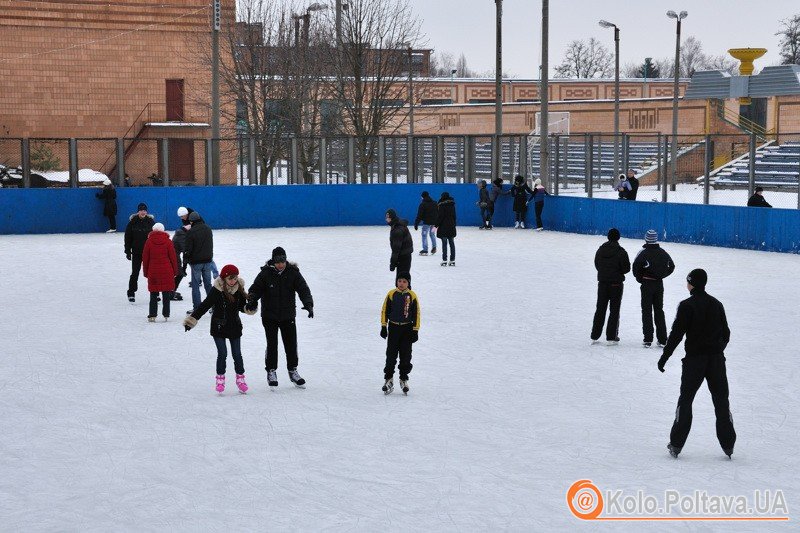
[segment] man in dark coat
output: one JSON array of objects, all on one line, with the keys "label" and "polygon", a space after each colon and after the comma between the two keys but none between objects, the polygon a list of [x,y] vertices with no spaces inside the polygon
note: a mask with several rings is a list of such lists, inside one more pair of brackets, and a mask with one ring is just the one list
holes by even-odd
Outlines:
[{"label": "man in dark coat", "polygon": [[729,405],[729,391],[724,352],[730,340],[730,333],[723,304],[705,291],[707,273],[701,269],[694,269],[687,275],[687,287],[691,296],[680,303],[668,340],[658,364],[658,369],[664,373],[666,363],[685,335],[686,339],[684,346],[686,355],[682,360],[682,372],[680,392],[675,419],[671,430],[668,448],[671,455],[676,458],[681,451],[691,429],[693,399],[705,379],[715,408],[717,438],[725,454],[730,458],[733,452],[736,437]]},{"label": "man in dark coat", "polygon": [[394,209],[387,209],[385,217],[386,223],[391,226],[390,235],[391,256],[390,263],[390,271],[396,271],[396,279],[400,272],[410,272],[413,249],[413,240],[408,227],[408,220],[400,219]]},{"label": "man in dark coat", "polygon": [[[436,231],[437,235],[442,241],[442,259],[441,266],[455,266],[455,250],[454,239],[457,235],[456,224],[457,224],[455,202],[447,192],[442,192],[438,205],[438,213],[436,225]],[[450,259],[448,264],[447,259],[448,243],[450,248]]]},{"label": "man in dark coat", "polygon": [[772,206],[764,199],[763,194],[763,187],[756,187],[755,192],[749,199],[746,206],[753,207],[764,207],[771,208]]},{"label": "man in dark coat", "polygon": [[212,230],[204,221],[198,212],[195,211],[188,215],[188,220],[191,224],[191,228],[186,236],[183,258],[183,267],[185,268],[187,264],[191,266],[193,310],[197,308],[202,301],[200,290],[200,285],[202,281],[207,296],[212,288],[213,236]]},{"label": "man in dark coat", "polygon": [[615,227],[608,231],[608,241],[599,247],[596,253],[594,262],[597,271],[598,287],[596,310],[594,317],[591,337],[593,344],[597,342],[601,335],[607,309],[610,304],[610,311],[606,328],[606,339],[609,344],[618,344],[619,316],[623,291],[624,275],[630,271],[631,266],[627,252],[619,245],[620,233]]},{"label": "man in dark coat", "polygon": [[635,177],[635,172],[631,169],[629,169],[627,175],[628,181],[630,185],[630,190],[628,193],[627,199],[635,201],[638,193],[638,189],[640,184],[638,178]]},{"label": "man in dark coat", "polygon": [[177,211],[178,216],[181,221],[181,225],[176,230],[172,240],[174,249],[178,259],[179,269],[178,273],[175,277],[175,289],[172,300],[183,300],[182,296],[177,290],[179,285],[183,278],[187,276],[186,269],[186,264],[183,257],[185,249],[186,238],[191,227],[191,223],[188,221],[188,217],[194,210],[186,207],[180,206]]},{"label": "man in dark coat", "polygon": [[414,226],[415,231],[419,229],[420,222],[422,222],[422,249],[419,255],[428,255],[428,237],[432,246],[431,254],[435,254],[437,250],[436,243],[436,237],[433,231],[437,219],[438,211],[437,203],[432,199],[427,191],[423,191],[421,195],[421,202],[419,205],[417,215],[415,219]]},{"label": "man in dark coat", "polygon": [[110,229],[106,233],[115,233],[117,230],[116,218],[117,212],[117,205],[116,200],[117,196],[115,188],[111,181],[106,177],[103,181],[104,186],[101,192],[96,194],[96,198],[104,200],[103,216],[108,217]]},{"label": "man in dark coat", "polygon": [[643,329],[643,346],[648,348],[653,344],[653,322],[655,318],[655,331],[658,344],[661,348],[666,344],[667,334],[663,305],[664,286],[662,280],[670,275],[674,270],[675,266],[669,254],[658,245],[658,233],[653,229],[646,231],[645,244],[633,262],[632,272],[637,281],[641,284],[641,302]]},{"label": "man in dark coat", "polygon": [[267,342],[265,366],[269,386],[277,386],[278,342],[278,332],[280,331],[286,355],[287,367],[290,379],[297,387],[305,386],[305,381],[297,372],[298,359],[296,319],[296,304],[295,293],[299,296],[303,309],[307,311],[309,319],[314,317],[312,295],[306,282],[295,263],[287,263],[286,251],[281,246],[272,250],[272,257],[262,269],[248,290],[249,297],[247,307],[248,311],[256,311],[260,299],[262,306],[261,314]]},{"label": "man in dark coat", "polygon": [[148,214],[146,203],[139,203],[137,209],[137,213],[132,214],[129,218],[129,222],[125,230],[124,243],[124,249],[127,260],[131,261],[132,269],[127,292],[128,299],[131,303],[135,301],[135,294],[138,289],[138,280],[141,268],[143,250],[149,234],[155,224],[154,217]]},{"label": "man in dark coat", "polygon": [[490,201],[489,192],[487,188],[487,182],[484,180],[479,180],[477,184],[479,191],[479,200],[475,204],[479,206],[482,220],[482,224],[478,229],[492,229],[491,222],[491,218],[493,214],[494,207],[492,202]]}]

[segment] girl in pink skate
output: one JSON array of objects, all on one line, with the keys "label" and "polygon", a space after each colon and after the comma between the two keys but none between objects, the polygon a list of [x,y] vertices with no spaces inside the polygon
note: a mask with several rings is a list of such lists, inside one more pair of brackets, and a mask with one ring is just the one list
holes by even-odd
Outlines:
[{"label": "girl in pink skate", "polygon": [[226,338],[230,344],[236,375],[236,384],[240,393],[244,394],[248,389],[245,379],[243,362],[241,352],[241,339],[243,328],[239,313],[244,312],[252,315],[256,311],[248,312],[245,308],[247,297],[244,280],[239,277],[239,269],[233,265],[225,265],[220,273],[220,277],[214,281],[212,289],[206,298],[191,315],[187,316],[184,321],[184,327],[187,332],[197,325],[197,321],[209,310],[213,308],[211,320],[211,334],[214,339],[217,349],[216,376],[216,391],[220,393],[224,392],[227,353]]}]

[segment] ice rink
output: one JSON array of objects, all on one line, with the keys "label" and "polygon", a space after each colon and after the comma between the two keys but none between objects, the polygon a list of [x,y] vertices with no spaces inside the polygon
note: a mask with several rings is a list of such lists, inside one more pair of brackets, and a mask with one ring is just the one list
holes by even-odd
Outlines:
[{"label": "ice rink", "polygon": [[[244,316],[243,354],[250,393],[234,393],[232,361],[228,362],[228,390],[221,396],[213,392],[215,352],[207,315],[187,334],[180,324],[191,302],[185,281],[169,322],[147,323],[146,279],[142,278],[135,305],[125,299],[130,263],[124,259],[122,234],[0,236],[1,358],[0,529],[8,531],[311,531],[531,531],[598,530],[603,524],[578,521],[568,510],[565,493],[575,480],[590,479],[600,488],[660,494],[669,489],[749,496],[757,489],[784,490],[791,518],[798,519],[800,422],[800,329],[800,256],[663,243],[678,267],[666,282],[665,309],[669,326],[679,301],[688,296],[683,278],[695,266],[709,271],[708,292],[724,302],[733,337],[727,351],[732,410],[738,439],[733,461],[726,459],[715,438],[713,407],[705,385],[695,400],[693,431],[678,461],[665,449],[678,395],[682,346],[660,374],[655,365],[661,351],[643,349],[638,284],[627,276],[619,346],[588,345],[596,292],[594,253],[605,237],[500,229],[459,228],[457,267],[440,268],[440,258],[414,256],[411,282],[421,301],[422,325],[414,352],[409,395],[381,393],[385,343],[379,336],[379,308],[395,277],[389,270],[388,227],[215,231],[215,263],[235,263],[249,286],[274,246],[282,245],[308,281],[316,303],[314,320],[298,309],[300,372],[309,383],[305,391],[290,385],[281,351],[278,390],[268,390],[263,367],[265,340],[259,317]],[[615,531],[789,530],[794,523],[629,523],[604,524]],[[643,243],[642,234],[621,241],[632,259]]]}]

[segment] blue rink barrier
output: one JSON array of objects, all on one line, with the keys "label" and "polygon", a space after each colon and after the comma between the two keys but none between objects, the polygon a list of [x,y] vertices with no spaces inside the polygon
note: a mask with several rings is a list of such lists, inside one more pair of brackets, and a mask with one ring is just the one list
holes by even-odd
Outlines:
[{"label": "blue rink barrier", "polygon": [[[123,231],[128,219],[140,202],[146,203],[151,213],[171,231],[178,227],[177,208],[182,205],[198,210],[213,229],[335,226],[371,226],[384,224],[385,209],[393,208],[413,226],[422,191],[428,191],[435,201],[446,190],[456,200],[458,227],[478,227],[481,222],[477,199],[477,187],[473,184],[352,184],[348,185],[292,185],[288,186],[150,187],[118,188],[118,230]],[[604,235],[610,227],[617,227],[625,238],[643,238],[646,229],[656,229],[664,241],[796,253],[800,252],[800,210],[756,208],[670,203],[644,202],[548,196],[543,216],[545,229],[567,232]],[[106,218],[102,216],[103,203],[94,196],[99,188],[73,189],[0,189],[0,234],[94,233],[108,229]],[[498,227],[513,227],[514,215],[510,196],[501,196],[496,205],[493,224]],[[534,209],[530,204],[525,225],[533,227]]]}]

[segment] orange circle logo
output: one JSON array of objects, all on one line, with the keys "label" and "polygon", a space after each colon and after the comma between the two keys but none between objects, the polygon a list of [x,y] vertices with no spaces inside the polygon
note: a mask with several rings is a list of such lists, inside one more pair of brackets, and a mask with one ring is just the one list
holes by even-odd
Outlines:
[{"label": "orange circle logo", "polygon": [[579,480],[572,484],[567,493],[567,502],[572,513],[578,518],[584,520],[592,520],[598,517],[601,513],[603,509],[603,499],[600,490],[589,480]]}]

